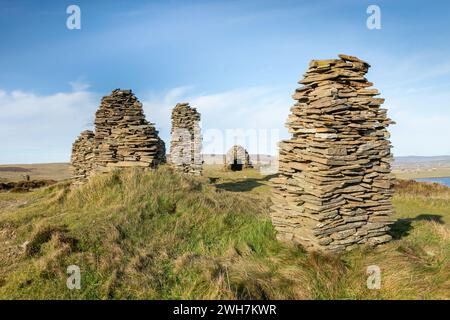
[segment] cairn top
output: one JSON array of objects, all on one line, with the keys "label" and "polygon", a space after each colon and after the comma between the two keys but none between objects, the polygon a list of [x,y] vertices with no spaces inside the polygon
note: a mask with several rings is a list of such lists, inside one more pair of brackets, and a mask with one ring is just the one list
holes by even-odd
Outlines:
[{"label": "cairn top", "polygon": [[273,186],[271,218],[277,232],[277,239],[300,244],[307,250],[316,251],[338,252],[351,249],[360,244],[376,245],[389,241],[392,237],[387,233],[392,222],[390,216],[392,212],[393,178],[390,165],[392,159],[391,146],[387,129],[388,125],[393,123],[387,116],[387,110],[380,107],[385,99],[376,97],[379,93],[365,77],[369,67],[368,63],[356,57],[340,54],[339,59],[319,60],[312,60],[299,87],[292,96],[295,102],[288,117],[286,125],[292,137],[279,143],[279,176],[271,180]]},{"label": "cairn top", "polygon": [[172,120],[175,121],[175,126],[183,126],[182,124],[185,122],[190,124],[191,121],[200,121],[200,114],[197,110],[196,108],[192,107],[187,102],[183,102],[181,103],[177,103],[175,107],[173,108],[172,113]]},{"label": "cairn top", "polygon": [[342,54],[339,54],[340,59],[315,60],[311,60],[308,70],[304,75],[304,79],[297,83],[307,85],[312,83],[316,83],[324,81],[332,81],[336,80],[343,81],[351,81],[366,82],[364,76],[367,72],[370,66],[368,63],[356,57]]},{"label": "cairn top", "polygon": [[129,95],[127,94],[132,94],[132,90],[130,89],[123,89],[117,88],[112,91],[112,94],[118,94],[120,95],[125,94]]},{"label": "cairn top", "polygon": [[[353,62],[360,63],[370,68],[370,64],[365,61],[358,58],[357,57],[343,54],[339,54],[338,57],[341,59],[331,59],[315,60],[311,60],[310,65],[310,67],[315,67],[313,66],[319,67],[323,67],[331,65],[335,65],[341,63],[341,65],[341,66],[345,66],[341,62]],[[347,63],[346,67],[350,67],[352,65],[348,64]]]}]

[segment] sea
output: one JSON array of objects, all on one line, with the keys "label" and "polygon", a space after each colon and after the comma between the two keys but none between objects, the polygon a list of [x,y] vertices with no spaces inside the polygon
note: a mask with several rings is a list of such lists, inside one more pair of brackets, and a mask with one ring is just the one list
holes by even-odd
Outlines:
[{"label": "sea", "polygon": [[450,187],[450,177],[441,177],[437,178],[419,178],[413,179],[419,182],[433,182],[442,184],[447,186]]}]

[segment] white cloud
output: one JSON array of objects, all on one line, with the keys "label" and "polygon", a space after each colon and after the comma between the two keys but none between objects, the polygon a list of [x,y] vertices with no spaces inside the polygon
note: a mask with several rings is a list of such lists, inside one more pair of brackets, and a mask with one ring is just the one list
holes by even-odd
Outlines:
[{"label": "white cloud", "polygon": [[393,150],[395,156],[422,155],[433,156],[450,154],[450,115],[446,114],[439,115],[433,114],[424,116],[406,111],[393,112],[392,117],[397,124],[391,127]]},{"label": "white cloud", "polygon": [[77,92],[82,91],[86,91],[90,88],[90,84],[89,84],[81,79],[77,79],[76,81],[69,82],[69,83],[71,86],[73,91]]},{"label": "white cloud", "polygon": [[[260,87],[240,88],[221,92],[203,93],[196,92],[193,86],[184,86],[161,92],[151,91],[139,97],[142,102],[148,120],[155,123],[169,150],[171,110],[179,102],[188,102],[202,114],[202,129],[205,135],[205,153],[223,153],[236,142],[245,145],[251,153],[265,153],[276,154],[278,140],[288,138],[287,130],[284,125],[293,102],[290,90],[273,87]],[[0,89],[0,163],[20,163],[69,161],[71,145],[81,130],[93,129],[93,120],[102,95],[87,90],[87,85],[76,81],[72,92],[61,92],[48,95],[43,95],[17,90],[8,92]],[[442,101],[450,101],[450,94],[444,92],[431,94],[433,89],[422,88],[401,94],[388,90],[386,94],[389,116],[398,123],[390,128],[395,155],[435,155],[450,154],[449,132],[450,114]],[[232,136],[237,134],[246,136],[244,140]],[[252,138],[255,134],[257,138],[257,142]]]},{"label": "white cloud", "polygon": [[[188,102],[202,114],[202,129],[205,135],[204,153],[222,153],[229,149],[234,143],[244,144],[251,154],[258,152],[276,154],[276,143],[279,139],[287,137],[287,129],[283,128],[293,101],[289,93],[275,88],[260,87],[242,88],[216,93],[193,94],[193,87],[178,87],[161,94],[150,93],[143,102],[146,113],[149,119],[155,123],[165,141],[169,141],[171,109],[179,102]],[[207,140],[215,136],[214,143]],[[256,134],[256,139],[252,136]]]},{"label": "white cloud", "polygon": [[0,163],[60,162],[69,160],[72,142],[81,131],[91,127],[93,116],[99,100],[95,93],[84,91],[66,93],[62,92],[44,96],[29,92],[19,91],[6,92],[0,90]]},{"label": "white cloud", "polygon": [[[172,108],[179,102],[188,102],[202,114],[202,127],[206,139],[219,130],[223,140],[215,140],[218,146],[211,146],[212,142],[205,141],[205,152],[225,152],[234,142],[227,134],[247,134],[246,140],[242,142],[252,152],[276,153],[276,143],[287,131],[283,126],[292,103],[289,93],[285,93],[273,88],[244,88],[209,94],[196,94],[193,87],[188,86],[171,89],[165,92],[151,92],[141,97],[148,120],[155,123],[169,149],[170,116]],[[81,130],[93,129],[93,120],[101,95],[86,90],[87,86],[79,82],[72,83],[73,92],[61,92],[48,95],[42,95],[18,90],[10,92],[0,90],[0,135],[2,139],[0,143],[0,163],[20,163],[69,161],[71,145]],[[252,133],[257,134],[259,146],[252,143]]]},{"label": "white cloud", "polygon": [[430,156],[435,155],[450,155],[450,106],[448,102],[450,100],[449,83],[439,82],[432,85],[418,84],[413,87],[399,87],[385,90],[382,94],[386,99],[385,107],[389,110],[389,116],[397,123],[389,129],[392,134],[392,141],[395,156],[422,155]]},{"label": "white cloud", "polygon": [[[157,94],[152,94],[150,98],[144,100],[144,107],[149,118],[156,123],[165,141],[169,142],[170,120],[171,110],[177,102],[190,102],[191,106],[196,107],[202,115],[202,128],[205,134],[205,153],[221,153],[227,150],[234,142],[225,136],[230,129],[241,129],[240,133],[248,136],[241,144],[246,144],[250,152],[265,150],[274,155],[277,151],[276,144],[278,140],[288,138],[287,130],[284,125],[292,105],[291,92],[284,92],[276,88],[259,87],[235,89],[223,92],[204,94],[193,94],[193,87],[181,87]],[[386,106],[390,116],[397,124],[389,128],[392,134],[393,151],[396,156],[405,155],[435,155],[450,154],[449,132],[450,114],[442,105],[442,101],[450,101],[450,95],[444,92],[437,94],[430,90],[423,89],[411,93],[386,90]],[[256,146],[249,138],[248,129],[266,129],[266,137],[257,130],[259,146]],[[213,135],[218,145],[214,149],[207,137],[212,139]],[[271,140],[270,133],[272,129],[278,130],[278,135],[274,134]],[[243,140],[237,139],[238,144]],[[222,140],[216,138],[222,136]]]}]

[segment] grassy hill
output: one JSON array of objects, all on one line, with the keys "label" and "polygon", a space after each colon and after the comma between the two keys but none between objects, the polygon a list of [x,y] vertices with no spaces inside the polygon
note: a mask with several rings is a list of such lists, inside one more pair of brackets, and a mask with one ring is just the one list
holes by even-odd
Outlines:
[{"label": "grassy hill", "polygon": [[[247,170],[240,173],[226,173],[214,168],[207,169],[203,178],[188,178],[173,172],[166,166],[152,172],[131,169],[97,177],[79,189],[71,189],[67,181],[29,193],[0,193],[0,298],[13,299],[216,299],[387,299],[406,298],[419,299],[450,299],[450,189],[439,185],[410,182],[399,183],[394,201],[398,220],[392,231],[396,240],[378,248],[363,247],[339,256],[330,256],[305,252],[299,247],[277,242],[269,217],[270,191],[266,177],[253,170]],[[68,290],[66,286],[66,267],[75,264],[81,267],[81,290]],[[369,265],[378,265],[382,272],[382,286],[380,290],[369,290],[366,286],[367,277],[366,270]],[[214,185],[208,183],[208,177],[218,178]]]},{"label": "grassy hill", "polygon": [[23,180],[27,174],[32,180],[40,180],[44,179],[57,180],[62,180],[70,178],[70,171],[68,163],[43,163],[39,164],[22,164],[4,165],[0,165],[0,182],[5,181],[18,181]]}]

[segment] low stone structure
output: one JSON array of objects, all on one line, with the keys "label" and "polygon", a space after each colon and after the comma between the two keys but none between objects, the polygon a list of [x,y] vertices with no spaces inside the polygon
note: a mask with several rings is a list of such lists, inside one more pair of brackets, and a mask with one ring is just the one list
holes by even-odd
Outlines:
[{"label": "low stone structure", "polygon": [[178,170],[184,173],[195,175],[201,175],[202,171],[203,161],[201,152],[202,146],[202,139],[200,125],[200,113],[197,112],[196,108],[191,108],[188,103],[179,103],[174,108],[172,112],[171,146],[170,149],[170,163]]},{"label": "low stone structure", "polygon": [[226,169],[234,171],[239,171],[246,168],[251,168],[252,166],[249,154],[245,148],[239,145],[234,145],[227,153],[225,159],[225,165]]},{"label": "low stone structure", "polygon": [[354,56],[339,55],[340,59],[311,61],[310,66],[293,97],[296,102],[292,108],[286,125],[292,135],[291,139],[282,141],[279,146],[279,177],[272,179],[274,185],[273,202],[271,217],[278,234],[278,239],[298,243],[309,250],[328,251],[340,251],[365,243],[374,245],[388,241],[392,238],[387,233],[392,222],[390,218],[393,208],[391,201],[393,192],[393,177],[390,173],[391,152],[387,125],[394,123],[386,116],[386,109],[379,108],[385,99],[374,97],[379,94],[364,77],[370,65]]},{"label": "low stone structure", "polygon": [[94,156],[94,140],[95,136],[93,132],[89,130],[85,130],[87,131],[83,131],[73,144],[72,147],[71,163],[72,177],[75,183],[81,183],[85,182],[88,178],[93,168],[94,162],[93,160]]},{"label": "low stone structure", "polygon": [[[266,154],[249,154],[250,159],[249,160],[252,165],[252,166],[263,165],[269,165],[273,163],[278,163],[277,158],[274,156]],[[226,154],[207,154],[203,153],[202,156],[204,165],[205,164],[221,165],[224,166],[226,161]]]},{"label": "low stone structure", "polygon": [[[73,169],[75,181],[82,182],[95,172],[109,171],[113,168],[128,167],[136,166],[154,168],[165,161],[165,146],[153,124],[149,123],[145,118],[141,104],[130,90],[123,90],[117,89],[112,91],[112,95],[103,97],[99,108],[96,113],[95,124],[95,133],[83,133],[73,146],[71,165]],[[91,156],[91,145],[93,141],[93,156]]]}]

